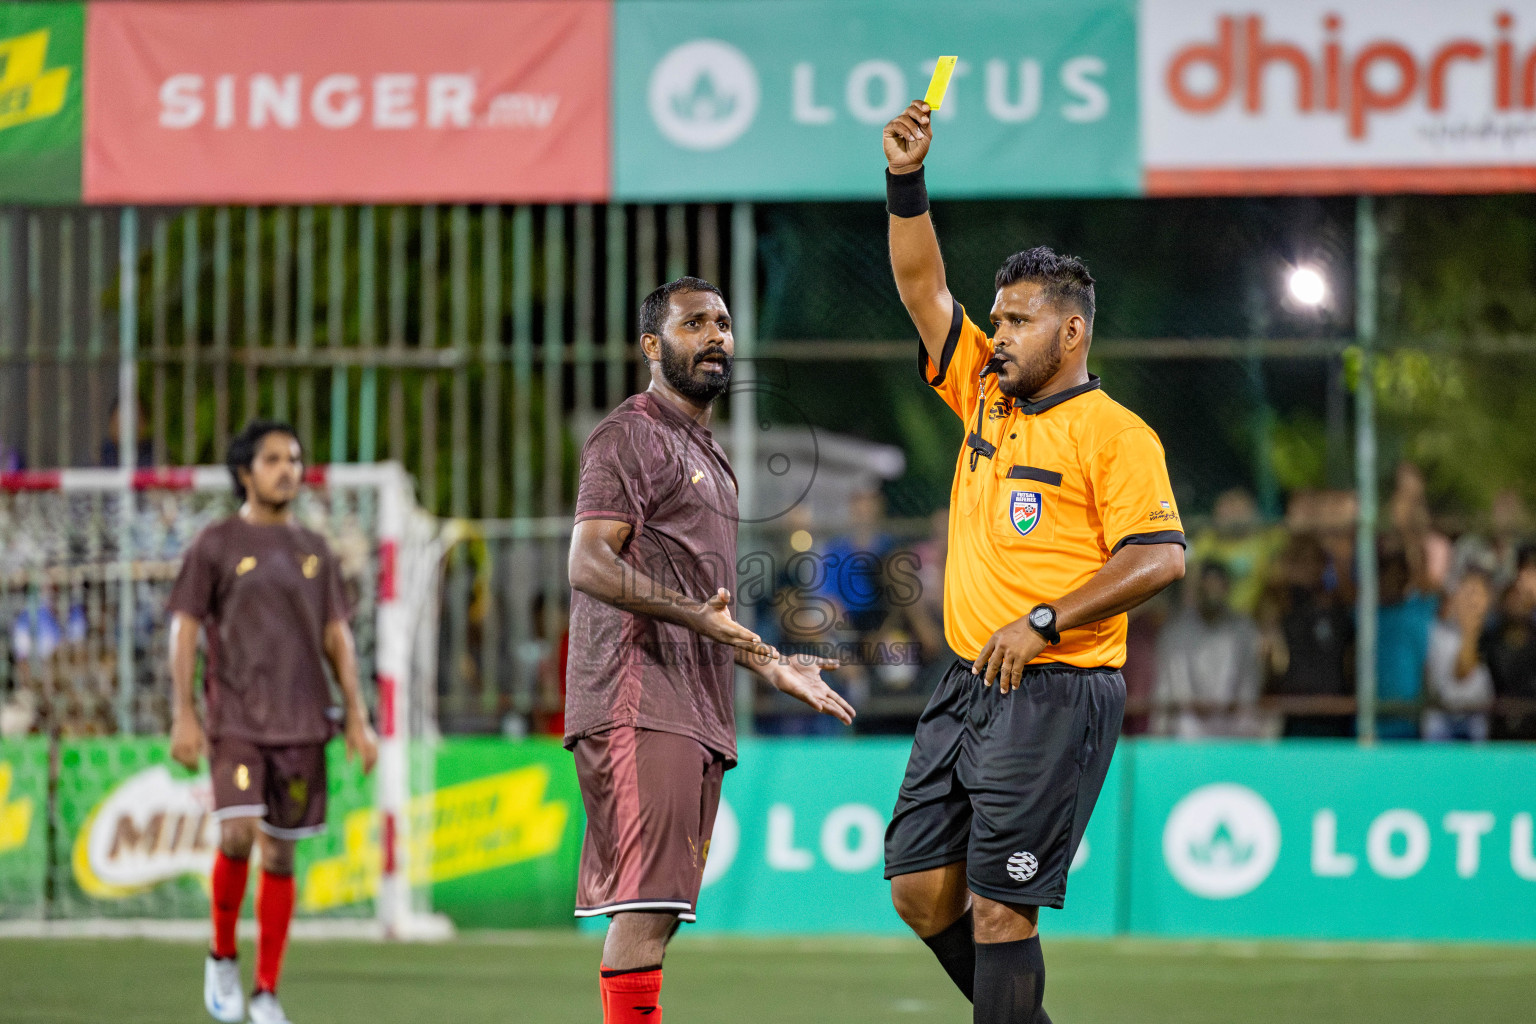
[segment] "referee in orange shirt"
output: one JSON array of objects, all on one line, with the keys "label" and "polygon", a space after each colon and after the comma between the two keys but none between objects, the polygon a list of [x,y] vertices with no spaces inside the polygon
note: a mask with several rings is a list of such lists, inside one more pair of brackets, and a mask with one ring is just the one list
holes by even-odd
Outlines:
[{"label": "referee in orange shirt", "polygon": [[953,482],[944,596],[945,634],[956,658],[922,716],[886,840],[886,873],[897,912],[929,946],[973,1006],[977,1024],[1050,1023],[1041,1005],[1045,974],[1037,927],[1039,906],[1063,907],[1069,869],[1108,771],[1124,709],[1125,613],[1184,575],[1184,539],[1160,441],[1138,417],[1109,398],[1086,366],[1094,314],[1093,280],[1083,262],[1042,247],[1015,253],[997,273],[990,339],[949,293],[921,170],[933,136],[928,106],[918,100],[885,127],[890,253],[898,291],[922,338],[917,362],[923,378],[967,425]]}]

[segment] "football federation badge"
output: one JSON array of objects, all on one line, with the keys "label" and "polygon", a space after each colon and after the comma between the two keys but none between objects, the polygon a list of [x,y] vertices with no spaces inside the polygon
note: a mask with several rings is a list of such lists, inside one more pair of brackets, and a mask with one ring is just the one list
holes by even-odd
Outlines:
[{"label": "football federation badge", "polygon": [[1016,490],[1012,492],[1010,507],[1010,519],[1017,532],[1022,536],[1026,536],[1032,532],[1039,523],[1042,515],[1042,504],[1040,492]]}]

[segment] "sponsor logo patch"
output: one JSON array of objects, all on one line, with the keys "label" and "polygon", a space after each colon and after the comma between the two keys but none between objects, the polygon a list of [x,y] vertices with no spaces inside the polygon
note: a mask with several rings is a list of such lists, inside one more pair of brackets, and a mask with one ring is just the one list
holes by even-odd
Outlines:
[{"label": "sponsor logo patch", "polygon": [[1010,520],[1018,533],[1022,536],[1027,536],[1038,526],[1043,514],[1042,500],[1040,492],[1016,490],[1012,492],[1010,506]]},{"label": "sponsor logo patch", "polygon": [[1009,857],[1007,864],[1007,872],[1012,879],[1017,882],[1025,882],[1031,879],[1036,875],[1038,868],[1038,860],[1032,853],[1021,851],[1013,854]]}]

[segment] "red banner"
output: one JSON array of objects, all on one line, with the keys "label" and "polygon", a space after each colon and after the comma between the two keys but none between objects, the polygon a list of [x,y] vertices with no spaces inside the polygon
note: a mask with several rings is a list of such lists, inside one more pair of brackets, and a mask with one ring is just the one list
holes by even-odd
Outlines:
[{"label": "red banner", "polygon": [[88,202],[267,202],[568,201],[604,199],[608,193],[610,0],[441,0],[376,3],[351,0],[268,2],[168,2],[92,4],[88,10],[84,195]]}]

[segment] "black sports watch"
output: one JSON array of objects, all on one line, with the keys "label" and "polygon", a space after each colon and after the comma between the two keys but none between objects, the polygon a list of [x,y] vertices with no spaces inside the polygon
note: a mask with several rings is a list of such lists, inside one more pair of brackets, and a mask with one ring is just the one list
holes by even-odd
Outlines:
[{"label": "black sports watch", "polygon": [[1043,603],[1036,606],[1029,612],[1027,620],[1030,627],[1045,639],[1051,645],[1059,644],[1061,637],[1057,625],[1057,614],[1055,609],[1049,605]]}]

